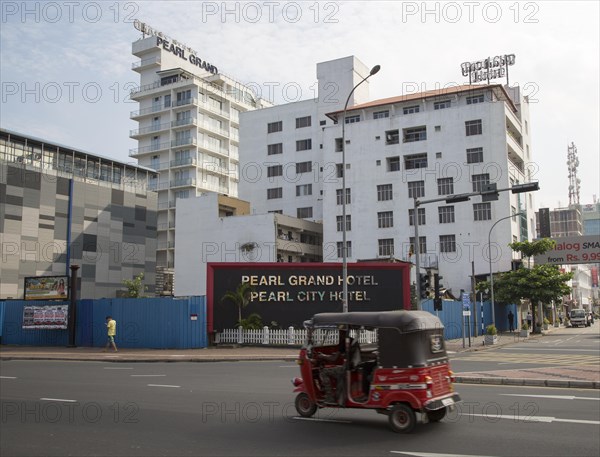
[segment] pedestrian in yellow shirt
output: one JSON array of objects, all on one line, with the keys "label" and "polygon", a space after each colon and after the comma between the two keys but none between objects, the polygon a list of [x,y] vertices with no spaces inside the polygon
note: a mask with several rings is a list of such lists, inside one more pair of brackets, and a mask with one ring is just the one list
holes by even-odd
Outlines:
[{"label": "pedestrian in yellow shirt", "polygon": [[116,330],[116,322],[111,316],[107,316],[106,319],[107,333],[107,337],[108,337],[106,346],[103,352],[106,352],[111,345],[114,350],[114,352],[118,352],[115,342]]}]

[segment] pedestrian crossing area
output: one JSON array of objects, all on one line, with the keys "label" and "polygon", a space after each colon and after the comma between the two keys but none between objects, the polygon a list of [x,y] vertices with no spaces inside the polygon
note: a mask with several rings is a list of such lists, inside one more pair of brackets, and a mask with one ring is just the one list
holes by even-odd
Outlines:
[{"label": "pedestrian crossing area", "polygon": [[457,359],[464,361],[491,362],[505,363],[528,364],[566,365],[591,365],[596,366],[600,363],[598,355],[555,354],[525,353],[517,353],[493,351],[484,351],[477,353],[461,354]]}]

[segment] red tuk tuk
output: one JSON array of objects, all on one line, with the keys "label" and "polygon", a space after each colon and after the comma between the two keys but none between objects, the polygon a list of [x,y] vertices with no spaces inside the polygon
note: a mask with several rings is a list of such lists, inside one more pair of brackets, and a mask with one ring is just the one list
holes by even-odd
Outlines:
[{"label": "red tuk tuk", "polygon": [[295,400],[296,411],[303,417],[311,417],[320,407],[373,409],[379,413],[388,415],[391,428],[398,433],[408,433],[415,427],[417,420],[416,413],[420,413],[423,422],[437,422],[444,418],[448,409],[452,409],[461,399],[453,390],[454,375],[450,369],[443,336],[443,324],[435,315],[422,311],[388,311],[380,312],[322,313],[305,322],[307,340],[300,352],[298,362],[302,378],[293,378],[294,392],[298,393]]}]

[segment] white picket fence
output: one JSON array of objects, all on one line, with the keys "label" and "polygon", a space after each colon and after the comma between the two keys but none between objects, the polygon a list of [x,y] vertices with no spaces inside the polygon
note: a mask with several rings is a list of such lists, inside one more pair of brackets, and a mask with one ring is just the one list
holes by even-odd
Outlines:
[{"label": "white picket fence", "polygon": [[[271,329],[265,326],[261,329],[244,329],[240,327],[236,329],[225,329],[221,332],[217,332],[215,338],[215,344],[221,344],[280,345],[301,345],[306,341],[307,329],[296,329],[292,326],[287,329]],[[337,344],[338,332],[328,331],[318,329],[313,334],[313,340],[325,345]],[[360,331],[359,344],[367,344],[377,342],[377,331]],[[350,336],[356,338],[356,331],[351,329]]]}]

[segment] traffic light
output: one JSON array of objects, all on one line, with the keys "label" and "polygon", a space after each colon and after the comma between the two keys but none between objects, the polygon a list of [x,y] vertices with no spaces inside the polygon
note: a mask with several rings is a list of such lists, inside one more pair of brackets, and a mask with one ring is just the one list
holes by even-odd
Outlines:
[{"label": "traffic light", "polygon": [[440,280],[444,278],[438,274],[434,274],[434,310],[436,311],[440,311],[442,310],[442,306],[441,287]]},{"label": "traffic light", "polygon": [[440,295],[441,289],[441,287],[440,280],[444,278],[438,274],[434,274],[434,298],[437,299],[441,299],[441,293]]},{"label": "traffic light", "polygon": [[420,273],[419,275],[420,293],[420,297],[421,299],[425,299],[429,298],[430,281],[428,273]]}]

